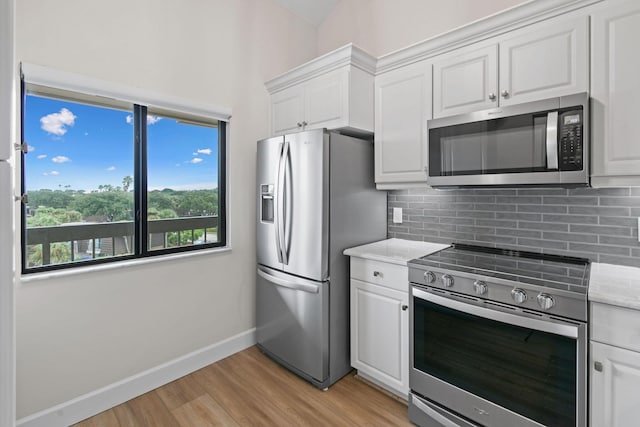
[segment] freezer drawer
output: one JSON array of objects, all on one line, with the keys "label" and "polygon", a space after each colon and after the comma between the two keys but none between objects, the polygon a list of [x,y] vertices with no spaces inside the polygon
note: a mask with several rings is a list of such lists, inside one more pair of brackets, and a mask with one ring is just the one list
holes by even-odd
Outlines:
[{"label": "freezer drawer", "polygon": [[328,380],[329,370],[329,282],[317,282],[303,279],[273,270],[259,265],[257,270],[256,295],[257,305],[256,316],[257,328],[256,335],[260,348],[293,371],[320,387],[326,387],[325,380]]}]

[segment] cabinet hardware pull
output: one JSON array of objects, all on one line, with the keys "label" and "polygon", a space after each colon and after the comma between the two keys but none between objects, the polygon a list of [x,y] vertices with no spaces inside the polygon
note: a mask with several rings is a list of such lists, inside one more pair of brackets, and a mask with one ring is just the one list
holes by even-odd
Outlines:
[{"label": "cabinet hardware pull", "polygon": [[297,127],[302,127],[302,123],[301,122],[297,122]]},{"label": "cabinet hardware pull", "polygon": [[599,372],[602,372],[603,370],[603,366],[601,362],[596,362],[598,361],[594,362],[594,369]]},{"label": "cabinet hardware pull", "polygon": [[374,271],[373,273],[374,277],[380,277],[383,275],[378,271]]},{"label": "cabinet hardware pull", "polygon": [[489,99],[489,100],[493,101],[497,98],[496,97],[495,93],[491,93],[488,95]]},{"label": "cabinet hardware pull", "polygon": [[501,93],[501,95],[503,98],[507,98],[509,96],[509,92],[507,90],[503,90]]},{"label": "cabinet hardware pull", "polygon": [[404,312],[405,311],[408,309],[408,305],[402,305],[401,308]]}]

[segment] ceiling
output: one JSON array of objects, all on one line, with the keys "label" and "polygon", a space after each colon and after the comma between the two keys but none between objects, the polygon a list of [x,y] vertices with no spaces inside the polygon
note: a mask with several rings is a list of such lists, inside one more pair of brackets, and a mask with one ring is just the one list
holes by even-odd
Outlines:
[{"label": "ceiling", "polygon": [[324,20],[333,9],[339,0],[275,0],[294,13],[304,18],[315,26],[317,26],[324,21]]}]

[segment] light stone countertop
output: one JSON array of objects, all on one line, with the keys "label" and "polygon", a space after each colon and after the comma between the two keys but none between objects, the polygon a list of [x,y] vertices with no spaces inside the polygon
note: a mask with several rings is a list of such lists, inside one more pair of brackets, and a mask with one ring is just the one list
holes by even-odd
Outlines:
[{"label": "light stone countertop", "polygon": [[451,245],[416,241],[393,238],[347,249],[343,252],[345,255],[407,266],[408,261],[436,252]]},{"label": "light stone countertop", "polygon": [[640,310],[640,268],[635,267],[598,263],[592,263],[589,284],[588,297],[591,302],[597,302]]}]

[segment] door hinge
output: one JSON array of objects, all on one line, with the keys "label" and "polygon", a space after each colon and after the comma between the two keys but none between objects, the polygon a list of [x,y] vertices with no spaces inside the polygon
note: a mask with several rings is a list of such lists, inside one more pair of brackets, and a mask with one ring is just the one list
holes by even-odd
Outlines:
[{"label": "door hinge", "polygon": [[27,205],[28,203],[28,196],[26,193],[20,196],[16,196],[14,197],[15,201],[19,201],[24,204]]},{"label": "door hinge", "polygon": [[26,142],[20,143],[22,144],[16,143],[14,144],[14,148],[16,151],[20,151],[24,154],[27,154],[28,152],[28,143]]}]

